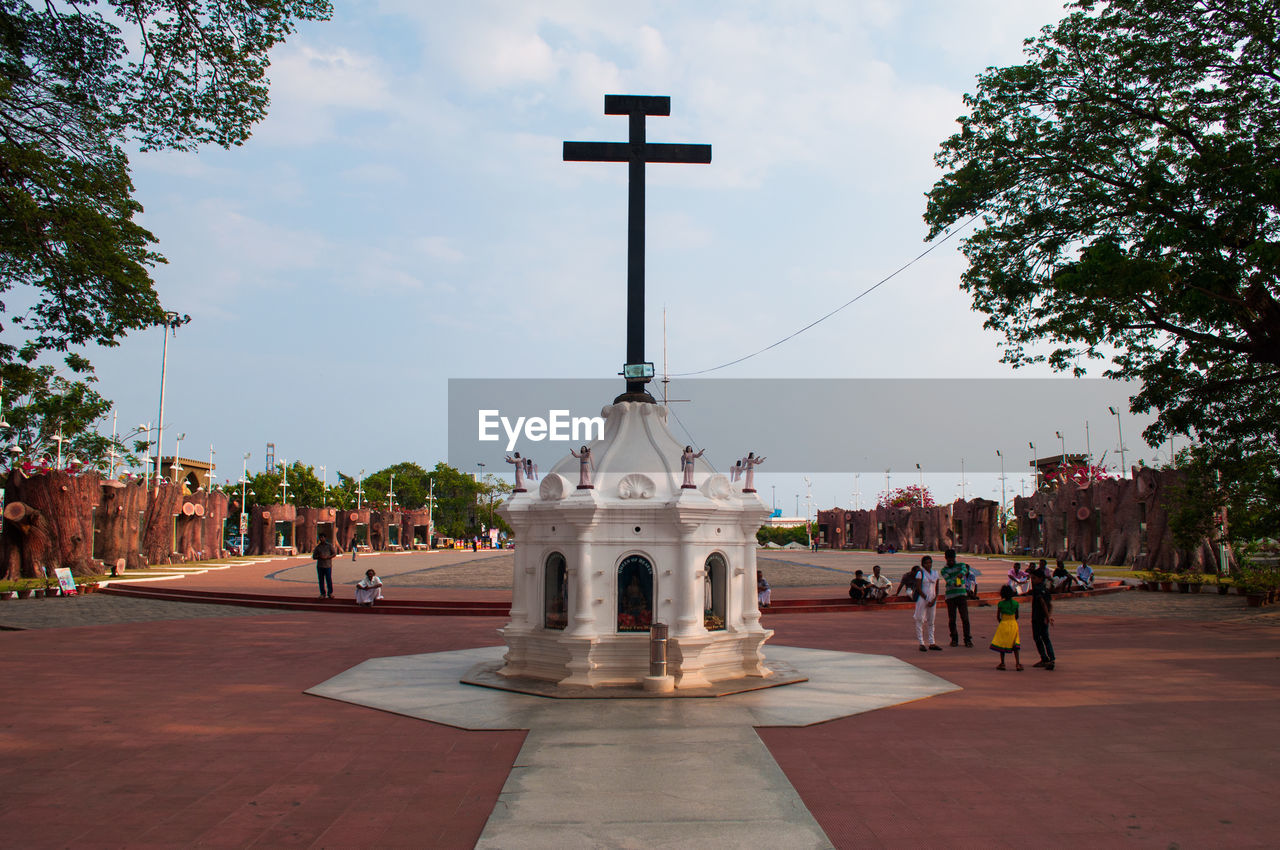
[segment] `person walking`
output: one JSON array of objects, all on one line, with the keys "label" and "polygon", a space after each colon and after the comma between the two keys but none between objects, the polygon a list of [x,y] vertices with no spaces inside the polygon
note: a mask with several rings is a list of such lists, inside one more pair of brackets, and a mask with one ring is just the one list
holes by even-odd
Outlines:
[{"label": "person walking", "polygon": [[940,573],[945,587],[945,600],[947,608],[950,643],[952,647],[958,646],[957,615],[963,624],[964,646],[973,647],[967,599],[971,577],[971,570],[967,563],[957,562],[955,549],[947,548],[944,553],[945,563]]},{"label": "person walking", "polygon": [[1024,668],[1020,661],[1020,633],[1018,623],[1019,604],[1016,600],[1013,588],[1007,584],[1000,588],[1001,599],[997,606],[997,628],[990,645],[991,649],[1000,653],[1000,661],[996,669],[1001,670],[1007,669],[1005,663],[1005,653],[1012,652],[1015,658],[1015,669],[1021,672]]},{"label": "person walking", "polygon": [[[936,608],[938,586],[941,576],[933,569],[931,557],[926,555],[922,558],[919,572],[920,578],[917,592],[914,619],[920,651],[934,650],[941,651],[935,640]],[[924,641],[927,632],[928,644]]]},{"label": "person walking", "polygon": [[1032,626],[1033,638],[1041,660],[1032,666],[1054,671],[1056,658],[1049,631],[1050,626],[1053,622],[1051,590],[1044,567],[1032,570]]},{"label": "person walking", "polygon": [[311,555],[315,559],[320,598],[333,598],[332,563],[334,558],[337,553],[327,537],[322,537]]}]

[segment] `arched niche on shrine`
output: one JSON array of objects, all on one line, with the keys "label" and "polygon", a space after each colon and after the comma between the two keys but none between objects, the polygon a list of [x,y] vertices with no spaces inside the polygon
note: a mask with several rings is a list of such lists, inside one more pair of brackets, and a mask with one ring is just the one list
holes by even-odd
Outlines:
[{"label": "arched niche on shrine", "polygon": [[728,573],[728,561],[722,553],[716,551],[707,557],[704,566],[704,627],[710,631],[725,630],[725,623],[726,590]]},{"label": "arched niche on shrine", "polygon": [[568,598],[567,563],[564,555],[558,552],[553,552],[547,556],[544,565],[544,629],[561,630],[566,629],[568,618]]},{"label": "arched niche on shrine", "polygon": [[654,592],[654,571],[652,563],[644,555],[632,554],[622,559],[617,568],[617,629],[618,633],[648,632],[652,623]]}]

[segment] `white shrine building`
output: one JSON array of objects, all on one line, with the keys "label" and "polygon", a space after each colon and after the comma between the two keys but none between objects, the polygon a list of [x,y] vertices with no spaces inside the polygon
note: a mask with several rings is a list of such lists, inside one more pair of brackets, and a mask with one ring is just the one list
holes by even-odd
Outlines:
[{"label": "white shrine building", "polygon": [[669,626],[668,671],[677,689],[703,688],[728,680],[770,677],[762,649],[772,632],[761,627],[756,588],[756,531],[771,513],[763,500],[696,459],[691,487],[682,487],[681,455],[685,447],[668,430],[666,407],[650,402],[621,400],[604,408],[604,437],[591,443],[590,487],[581,485],[579,460],[569,455],[499,509],[516,534],[511,620],[501,632],[508,647],[500,674],[586,687],[640,685],[649,675],[651,623]]}]

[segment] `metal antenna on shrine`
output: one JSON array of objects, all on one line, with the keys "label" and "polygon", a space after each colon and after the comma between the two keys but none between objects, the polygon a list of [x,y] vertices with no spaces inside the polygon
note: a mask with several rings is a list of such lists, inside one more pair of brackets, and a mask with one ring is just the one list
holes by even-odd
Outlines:
[{"label": "metal antenna on shrine", "polygon": [[630,122],[628,142],[589,142],[567,141],[563,144],[563,161],[628,162],[629,168],[628,221],[627,328],[626,362],[622,373],[626,381],[626,392],[614,400],[655,402],[644,386],[654,377],[653,363],[645,361],[644,342],[645,167],[645,163],[711,163],[711,146],[691,144],[656,144],[646,142],[646,116],[670,116],[670,97],[663,96],[606,95],[604,112],[608,115],[628,115]]}]

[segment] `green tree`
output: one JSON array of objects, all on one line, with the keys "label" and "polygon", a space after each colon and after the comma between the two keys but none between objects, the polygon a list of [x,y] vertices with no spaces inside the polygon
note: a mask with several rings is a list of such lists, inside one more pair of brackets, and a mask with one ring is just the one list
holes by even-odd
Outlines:
[{"label": "green tree", "polygon": [[289,503],[299,507],[309,507],[316,508],[321,507],[324,500],[324,493],[323,484],[314,467],[295,460],[287,467],[288,497]]},{"label": "green tree", "polygon": [[133,196],[125,145],[136,144],[143,149],[191,149],[201,144],[239,145],[266,112],[269,51],[294,29],[297,20],[326,18],[330,13],[329,0],[108,0],[58,3],[33,0],[0,0],[0,318],[13,303],[23,305],[8,321],[22,339],[0,342],[0,363],[13,361],[26,342],[40,352],[88,343],[114,346],[127,331],[161,324],[165,317],[148,270],[164,259],[152,249],[156,238],[133,220],[141,208]]},{"label": "green tree", "polygon": [[[56,438],[62,436],[61,453],[64,460],[74,457],[82,464],[108,471],[112,449],[118,464],[130,466],[137,460],[121,441],[100,435],[97,430],[111,409],[111,403],[96,392],[92,385],[96,380],[87,361],[73,354],[65,359],[72,378],[50,365],[36,366],[21,359],[8,363],[0,363],[0,383],[3,387],[4,417],[8,425],[7,434],[15,451],[8,453],[14,461],[38,462],[43,456],[56,457],[59,450]],[[34,349],[28,345],[20,354],[34,357]]]},{"label": "green tree", "polygon": [[[429,476],[434,481],[435,505],[434,524],[438,534],[451,537],[464,537],[479,533],[482,514],[480,507],[480,496],[484,491],[484,484],[442,462],[437,464]],[[482,515],[487,521],[487,512]]]},{"label": "green tree", "polygon": [[935,157],[947,173],[930,191],[925,217],[932,237],[973,216],[982,223],[963,245],[970,264],[961,281],[989,327],[1004,335],[1004,361],[1016,365],[1046,361],[1056,369],[1080,372],[1088,360],[1110,359],[1105,375],[1143,383],[1130,408],[1157,414],[1144,436],[1154,446],[1172,433],[1193,435],[1205,449],[1205,462],[1214,466],[1256,456],[1253,483],[1278,475],[1268,450],[1280,433],[1280,11],[1280,0],[1084,0],[1063,20],[1026,43],[1024,64],[984,71],[954,134]]}]

